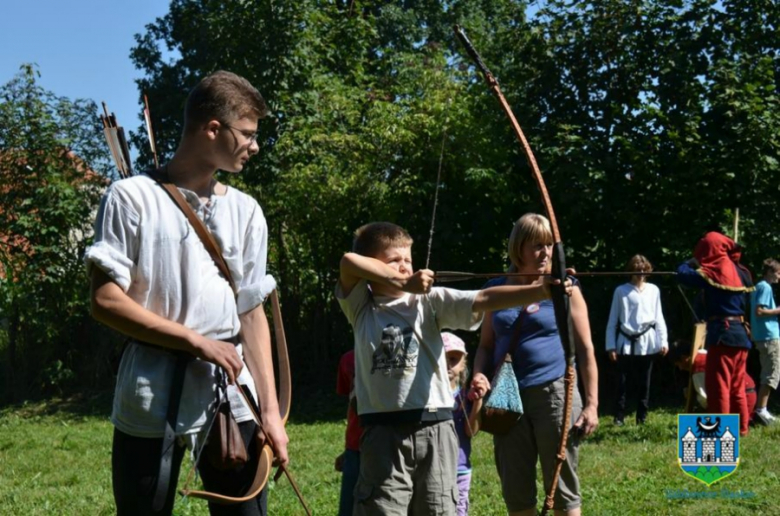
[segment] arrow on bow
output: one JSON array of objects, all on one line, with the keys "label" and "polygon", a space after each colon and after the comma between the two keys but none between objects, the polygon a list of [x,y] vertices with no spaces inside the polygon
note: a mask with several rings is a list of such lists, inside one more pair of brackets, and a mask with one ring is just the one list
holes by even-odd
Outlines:
[{"label": "arrow on bow", "polygon": [[552,298],[557,326],[561,339],[566,359],[564,415],[561,424],[560,438],[553,479],[542,510],[542,515],[552,508],[562,465],[566,458],[566,447],[572,410],[573,393],[575,378],[574,360],[575,356],[575,345],[570,308],[570,301],[565,292],[563,283],[566,277],[566,268],[564,248],[554,211],[545,183],[529,144],[511,108],[505,98],[496,79],[486,66],[478,53],[461,28],[456,24],[454,32],[484,77],[488,86],[495,95],[508,118],[526,156],[542,199],[551,227],[554,242],[551,275],[560,281],[559,285],[552,286]]},{"label": "arrow on bow", "polygon": [[[434,277],[436,281],[440,283],[462,281],[479,278],[518,277],[531,277],[548,276],[547,274],[531,273],[504,272],[494,273],[478,273],[454,271],[437,271]],[[661,271],[643,272],[639,273],[635,271],[587,271],[585,272],[571,272],[568,276],[581,277],[612,276],[672,276],[678,273],[671,271]]]}]

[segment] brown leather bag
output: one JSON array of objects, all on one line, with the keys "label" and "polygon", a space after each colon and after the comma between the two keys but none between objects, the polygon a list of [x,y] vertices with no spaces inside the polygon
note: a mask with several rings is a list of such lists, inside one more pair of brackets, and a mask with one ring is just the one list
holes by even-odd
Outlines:
[{"label": "brown leather bag", "polygon": [[246,446],[242,438],[238,424],[233,415],[228,401],[224,400],[219,406],[209,434],[206,446],[203,452],[209,462],[214,468],[222,471],[240,468],[248,462]]}]

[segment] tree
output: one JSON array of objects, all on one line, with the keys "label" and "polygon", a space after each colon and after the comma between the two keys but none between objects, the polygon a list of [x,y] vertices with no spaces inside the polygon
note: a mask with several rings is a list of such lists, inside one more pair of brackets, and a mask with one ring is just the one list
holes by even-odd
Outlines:
[{"label": "tree", "polygon": [[[437,2],[313,2],[219,2],[180,0],[173,3],[169,14],[149,26],[132,53],[136,64],[148,73],[140,85],[149,95],[157,127],[180,116],[180,106],[172,107],[168,98],[184,99],[182,87],[218,68],[230,69],[249,78],[268,99],[274,116],[260,125],[266,136],[260,154],[238,178],[222,178],[243,186],[258,198],[269,221],[272,245],[269,268],[278,276],[293,354],[313,363],[339,355],[351,342],[347,325],[333,298],[339,257],[351,247],[351,233],[362,224],[377,219],[395,220],[408,228],[416,240],[415,260],[424,265],[441,145],[444,139],[439,229],[435,236],[432,264],[451,269],[500,266],[503,250],[495,244],[505,238],[514,215],[504,215],[498,238],[485,224],[493,224],[493,211],[465,210],[464,206],[490,205],[490,194],[500,192],[505,182],[473,142],[478,141],[489,149],[491,132],[473,134],[473,119],[482,115],[485,108],[465,94],[471,77],[453,59],[454,38],[450,26],[465,13],[477,21],[483,16],[499,19],[506,33],[524,4],[519,2],[456,2],[449,13]],[[166,63],[157,49],[165,45],[182,56]],[[168,134],[181,130],[178,121]],[[492,250],[475,253],[474,248]]]},{"label": "tree", "polygon": [[32,65],[25,65],[11,81],[0,88],[0,176],[2,180],[2,196],[0,203],[0,313],[7,327],[5,362],[5,397],[13,400],[68,380],[79,368],[79,361],[90,356],[85,324],[88,316],[88,291],[81,258],[87,242],[98,199],[106,179],[100,174],[107,168],[106,151],[99,139],[101,133],[94,103],[57,97],[37,85],[38,70]]},{"label": "tree", "polygon": [[[527,19],[528,2],[505,0],[296,2],[175,0],[168,15],[149,26],[133,51],[134,62],[147,74],[141,83],[161,121],[171,121],[170,139],[179,133],[180,101],[195,80],[221,67],[246,75],[269,100],[274,116],[262,125],[265,136],[262,152],[235,181],[259,199],[272,229],[270,268],[278,276],[295,358],[310,364],[334,357],[351,342],[350,332],[333,299],[339,256],[350,247],[352,231],[364,223],[385,218],[403,224],[415,238],[415,266],[424,266],[442,140],[444,144],[439,213],[431,260],[432,269],[497,271],[506,265],[505,243],[512,224],[523,213],[542,209],[530,172],[504,116],[453,36],[451,25],[463,24],[501,85],[536,153],[560,220],[569,259],[578,269],[617,269],[636,252],[645,254],[660,268],[671,268],[688,255],[707,224],[730,226],[733,209],[740,206],[742,237],[755,261],[772,253],[778,213],[769,208],[778,189],[778,53],[776,1],[762,0],[753,3],[707,0],[591,0],[535,2],[539,12]],[[614,281],[586,285],[595,333],[603,332]],[[683,313],[682,299],[674,293],[667,299],[671,314]],[[158,49],[165,46],[182,57],[164,61]],[[682,329],[687,319],[679,316],[671,326]]]}]

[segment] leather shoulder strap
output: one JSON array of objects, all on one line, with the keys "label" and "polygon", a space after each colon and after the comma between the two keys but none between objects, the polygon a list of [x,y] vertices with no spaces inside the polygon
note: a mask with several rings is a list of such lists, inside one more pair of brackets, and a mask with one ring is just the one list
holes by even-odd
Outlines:
[{"label": "leather shoulder strap", "polygon": [[207,251],[218,268],[230,285],[236,297],[238,292],[230,271],[223,257],[215,238],[195,212],[179,189],[166,178],[159,169],[154,171],[150,171],[149,174],[167,193],[184,214],[202,242]]}]

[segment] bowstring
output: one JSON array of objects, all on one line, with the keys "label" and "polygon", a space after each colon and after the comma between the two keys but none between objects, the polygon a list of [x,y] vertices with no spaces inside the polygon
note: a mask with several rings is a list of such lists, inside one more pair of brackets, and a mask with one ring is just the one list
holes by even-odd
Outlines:
[{"label": "bowstring", "polygon": [[[447,124],[448,118],[446,118],[443,128],[440,149],[440,154],[438,162],[438,167],[434,198],[431,220],[425,265],[425,269],[429,268],[432,249],[433,238],[435,230],[435,223],[437,211],[439,193],[441,182],[441,177],[443,165],[443,157],[447,133]],[[451,99],[448,100],[447,110],[449,111],[449,107]]]},{"label": "bowstring", "polygon": [[679,283],[676,286],[686,304],[690,310],[690,311],[693,316],[694,323],[697,323],[701,321],[695,310],[685,294]]},{"label": "bowstring", "polygon": [[[438,166],[431,220],[425,265],[425,269],[429,269],[432,250],[432,246],[435,229],[435,223],[436,219],[443,164],[443,158],[447,134],[447,123],[449,119],[447,116],[443,127],[442,136],[440,147],[440,153],[438,161]],[[472,438],[474,437],[472,428],[469,420],[470,414],[466,409],[464,398],[465,386],[461,386],[459,395],[460,407],[463,412],[467,428]],[[451,99],[448,99],[447,109],[449,110]]]}]

